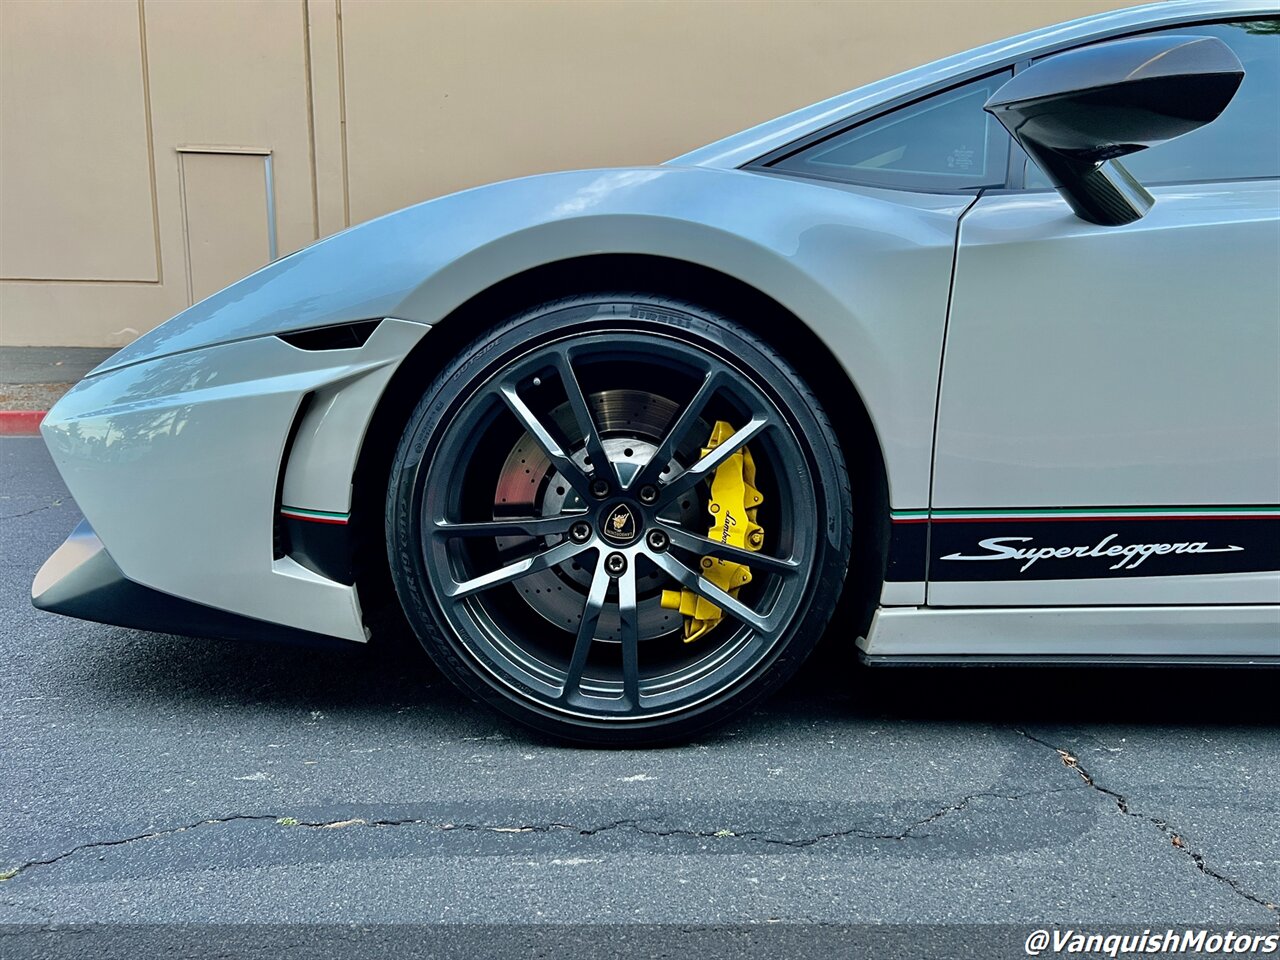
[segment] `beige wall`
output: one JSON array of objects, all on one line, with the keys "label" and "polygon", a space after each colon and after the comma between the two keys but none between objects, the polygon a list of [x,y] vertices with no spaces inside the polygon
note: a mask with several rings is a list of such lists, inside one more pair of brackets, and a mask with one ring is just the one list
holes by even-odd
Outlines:
[{"label": "beige wall", "polygon": [[[0,344],[120,345],[268,259],[273,227],[279,255],[349,225],[416,201],[495,179],[554,169],[656,162],[770,117],[902,69],[1025,29],[1126,4],[1126,0],[627,0],[537,0],[434,2],[403,0],[0,0]],[[268,201],[268,169],[274,189],[273,224]]]}]

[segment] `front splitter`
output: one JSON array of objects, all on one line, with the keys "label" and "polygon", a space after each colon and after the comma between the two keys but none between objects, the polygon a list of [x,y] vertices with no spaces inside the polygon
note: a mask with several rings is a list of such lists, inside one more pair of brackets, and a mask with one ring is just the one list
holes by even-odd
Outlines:
[{"label": "front splitter", "polygon": [[277,642],[349,649],[350,641],[231,613],[158,591],[127,579],[87,521],[82,520],[62,545],[44,562],[32,585],[32,604],[39,609],[84,620],[156,632],[226,639]]}]

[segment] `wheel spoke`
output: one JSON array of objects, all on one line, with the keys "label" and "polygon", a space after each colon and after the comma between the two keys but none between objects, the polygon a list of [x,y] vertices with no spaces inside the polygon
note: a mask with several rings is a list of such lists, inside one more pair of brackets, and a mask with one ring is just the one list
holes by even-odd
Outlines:
[{"label": "wheel spoke", "polygon": [[507,565],[489,573],[461,582],[455,581],[447,595],[452,599],[459,599],[489,588],[514,581],[565,562],[593,546],[588,543],[581,544],[566,540],[543,552]]},{"label": "wheel spoke", "polygon": [[593,477],[604,479],[612,488],[616,488],[618,481],[617,473],[604,448],[587,400],[577,376],[572,367],[572,354],[566,351],[556,353],[554,361],[570,406],[583,438],[587,455],[590,459]]},{"label": "wheel spoke", "polygon": [[723,462],[769,425],[768,417],[761,415],[756,415],[746,424],[702,457],[685,471],[661,487],[658,504],[664,505],[712,473]]},{"label": "wheel spoke", "polygon": [[624,703],[632,710],[638,710],[640,706],[639,675],[639,631],[636,592],[636,575],[634,563],[618,579],[618,601],[619,605]]},{"label": "wheel spoke", "polygon": [[666,435],[652,457],[633,479],[630,488],[657,483],[664,468],[669,464],[681,442],[698,419],[712,397],[728,379],[726,372],[718,368],[710,369],[692,398],[667,431]]},{"label": "wheel spoke", "polygon": [[777,624],[772,616],[762,616],[667,553],[655,553],[649,558],[661,569],[683,586],[716,605],[735,618],[765,635],[771,634],[776,630]]},{"label": "wheel spoke", "polygon": [[610,580],[599,554],[576,638],[574,647],[560,699],[566,700],[580,692],[582,677],[601,613],[604,607]]},{"label": "wheel spoke", "polygon": [[540,537],[567,533],[573,522],[581,518],[582,514],[570,513],[538,518],[511,518],[477,522],[455,523],[438,520],[433,523],[432,531],[434,535],[446,538],[476,538],[518,536]]},{"label": "wheel spoke", "polygon": [[587,475],[562,449],[560,445],[519,395],[512,384],[503,384],[499,389],[505,403],[534,441],[546,455],[561,476],[585,499],[590,497],[590,483]]},{"label": "wheel spoke", "polygon": [[784,576],[790,576],[799,572],[801,568],[798,562],[792,559],[781,559],[732,545],[717,542],[683,529],[673,522],[659,518],[658,522],[662,525],[672,544],[696,553],[701,556],[709,556],[779,573]]}]

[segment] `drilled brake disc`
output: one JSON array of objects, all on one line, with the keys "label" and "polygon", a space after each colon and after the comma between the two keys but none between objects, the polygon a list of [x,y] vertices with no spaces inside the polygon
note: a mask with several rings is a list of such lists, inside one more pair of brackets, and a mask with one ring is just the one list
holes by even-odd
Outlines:
[{"label": "drilled brake disc", "polygon": [[[587,397],[607,455],[625,481],[648,462],[680,409],[672,400],[645,391],[622,389],[597,392]],[[494,497],[494,516],[549,516],[586,510],[582,500],[559,475],[541,449],[525,433],[517,442],[502,465]],[[575,632],[580,621],[590,580],[590,570],[574,562],[524,577],[515,586],[527,605],[560,630]],[[644,641],[682,628],[681,614],[661,606],[661,588],[671,585],[669,579],[652,569],[637,579],[639,634]],[[620,625],[616,606],[609,606],[601,615],[596,636],[602,640],[620,640]],[[681,505],[681,523],[696,525],[696,519],[705,513],[698,501],[698,494],[691,494]],[[496,546],[505,554],[518,555],[528,548],[529,537],[498,537]],[[565,435],[573,435],[574,417],[567,403],[553,410],[552,417]],[[573,457],[580,465],[586,462],[585,451],[578,451]]]}]

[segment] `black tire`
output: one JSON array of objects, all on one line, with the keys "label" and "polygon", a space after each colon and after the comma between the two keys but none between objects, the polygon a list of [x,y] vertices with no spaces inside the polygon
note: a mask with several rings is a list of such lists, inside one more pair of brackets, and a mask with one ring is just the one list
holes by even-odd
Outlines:
[{"label": "black tire", "polygon": [[[535,729],[578,743],[635,747],[684,740],[758,702],[790,678],[817,644],[839,599],[851,550],[852,505],[848,475],[833,429],[813,393],[777,351],[735,322],[690,303],[639,293],[609,293],[561,299],[529,309],[490,330],[458,353],[428,387],[405,427],[388,483],[386,534],[394,585],[409,622],[432,659],[466,694]],[[729,596],[714,591],[700,571],[718,563],[735,570],[747,554],[706,539],[710,481],[718,467],[701,459],[716,419],[736,431],[723,445],[752,452],[763,501],[757,509],[765,543],[746,565],[751,581]],[[689,588],[720,598],[721,622],[693,643],[682,642],[685,618],[663,606],[657,586],[675,587],[677,574]],[[750,493],[725,507],[726,544],[735,505],[750,499]]]}]

